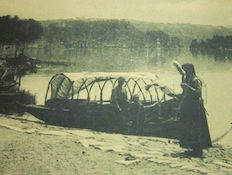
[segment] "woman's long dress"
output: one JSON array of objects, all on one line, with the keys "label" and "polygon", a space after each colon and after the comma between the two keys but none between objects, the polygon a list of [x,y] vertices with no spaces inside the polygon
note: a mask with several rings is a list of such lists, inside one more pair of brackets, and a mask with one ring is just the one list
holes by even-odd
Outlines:
[{"label": "woman's long dress", "polygon": [[196,77],[195,77],[187,82],[187,80],[183,80],[183,84],[184,83],[197,90],[195,91],[194,91],[188,87],[184,86],[183,89],[181,104],[180,106],[181,108],[180,122],[181,128],[180,146],[186,148],[199,149],[203,149],[208,148],[212,146],[211,141],[205,110],[201,96],[202,82]]}]

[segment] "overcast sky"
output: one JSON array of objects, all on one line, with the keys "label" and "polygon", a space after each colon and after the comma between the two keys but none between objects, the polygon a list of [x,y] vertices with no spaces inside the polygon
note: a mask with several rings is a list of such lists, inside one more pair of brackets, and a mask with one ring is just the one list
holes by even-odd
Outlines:
[{"label": "overcast sky", "polygon": [[129,19],[141,21],[146,21],[176,23],[188,23],[210,25],[232,25],[232,0],[0,0],[0,16],[9,15],[13,16],[16,15],[20,18],[32,18],[36,20],[59,19],[94,18],[123,19]]}]

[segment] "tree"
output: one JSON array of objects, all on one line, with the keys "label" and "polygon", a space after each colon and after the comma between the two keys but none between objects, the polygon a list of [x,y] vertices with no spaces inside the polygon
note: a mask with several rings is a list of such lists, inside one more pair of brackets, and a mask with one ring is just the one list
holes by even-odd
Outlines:
[{"label": "tree", "polygon": [[43,34],[43,28],[41,24],[33,19],[20,19],[16,16],[12,17],[8,15],[9,16],[4,16],[0,17],[0,45],[13,45],[17,46],[22,45],[24,50],[25,45],[32,42],[36,40],[41,38]]}]

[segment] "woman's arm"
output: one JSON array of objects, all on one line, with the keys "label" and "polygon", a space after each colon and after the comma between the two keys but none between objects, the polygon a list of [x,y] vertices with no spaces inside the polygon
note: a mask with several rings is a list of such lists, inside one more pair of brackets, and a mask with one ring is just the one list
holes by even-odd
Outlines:
[{"label": "woman's arm", "polygon": [[173,64],[177,69],[182,76],[186,75],[185,74],[185,71],[182,69],[177,61],[173,61]]}]

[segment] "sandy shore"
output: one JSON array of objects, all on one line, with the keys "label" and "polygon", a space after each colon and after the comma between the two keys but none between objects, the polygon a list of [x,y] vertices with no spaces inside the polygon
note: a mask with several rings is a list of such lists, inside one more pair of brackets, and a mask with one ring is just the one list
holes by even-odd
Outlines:
[{"label": "sandy shore", "polygon": [[174,140],[152,137],[133,136],[95,132],[88,130],[74,129],[47,125],[28,114],[22,116],[7,115],[0,115],[0,134],[1,138],[0,147],[0,174],[5,175],[31,175],[29,174],[37,175],[52,174],[57,175],[62,174],[73,175],[86,175],[90,174],[103,175],[143,175],[158,174],[162,175],[173,174],[198,174],[221,175],[232,174],[232,147],[219,145],[215,143],[212,148],[205,150],[203,159],[188,157],[183,154],[185,150],[179,147],[178,142]]}]

